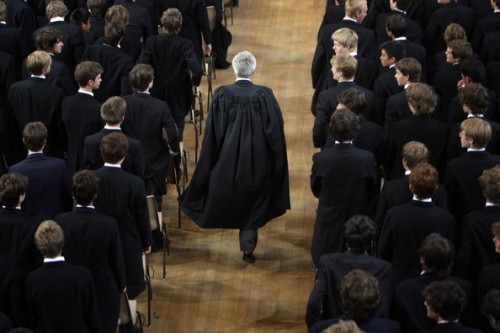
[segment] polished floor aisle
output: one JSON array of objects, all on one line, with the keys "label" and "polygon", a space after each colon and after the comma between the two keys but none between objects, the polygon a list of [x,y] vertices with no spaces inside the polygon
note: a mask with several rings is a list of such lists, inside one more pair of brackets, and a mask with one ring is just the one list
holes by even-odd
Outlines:
[{"label": "polished floor aisle", "polygon": [[[234,25],[229,27],[233,35],[233,43],[229,50],[229,61],[238,51],[249,50],[257,57],[257,71],[252,81],[272,88],[281,106],[285,121],[290,179],[291,210],[260,230],[256,253],[257,260],[253,265],[243,262],[239,250],[237,230],[208,230],[199,228],[183,215],[181,228],[177,228],[177,206],[175,188],[170,186],[169,195],[164,198],[164,219],[168,224],[171,254],[167,259],[167,280],[161,280],[161,254],[155,253],[148,259],[153,271],[152,327],[145,332],[307,332],[304,317],[306,302],[313,283],[313,270],[309,252],[317,202],[309,189],[312,149],[311,130],[314,119],[309,110],[312,91],[310,75],[310,65],[316,41],[316,36],[325,6],[324,0],[293,1],[289,0],[240,0],[240,7],[235,10]],[[189,164],[189,175],[194,169],[194,133],[191,125],[186,124],[185,135],[187,149],[190,153]],[[217,70],[216,86],[228,84],[234,80],[233,70]],[[139,309],[146,314],[145,292],[139,299]],[[201,89],[206,92],[206,78]]]}]

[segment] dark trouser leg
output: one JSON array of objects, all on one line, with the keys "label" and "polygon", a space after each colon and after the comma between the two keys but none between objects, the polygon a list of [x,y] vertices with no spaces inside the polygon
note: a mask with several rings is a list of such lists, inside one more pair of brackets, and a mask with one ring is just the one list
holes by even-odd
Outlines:
[{"label": "dark trouser leg", "polygon": [[250,229],[246,230],[240,229],[239,233],[240,251],[244,252],[248,252],[252,253],[255,249],[257,244],[258,238],[258,234],[257,229]]}]

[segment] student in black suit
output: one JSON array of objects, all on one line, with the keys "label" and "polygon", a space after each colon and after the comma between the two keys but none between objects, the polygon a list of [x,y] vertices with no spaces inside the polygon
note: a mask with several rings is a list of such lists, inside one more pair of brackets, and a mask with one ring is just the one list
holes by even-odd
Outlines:
[{"label": "student in black suit", "polygon": [[323,147],[327,141],[327,129],[332,115],[338,104],[338,95],[347,89],[353,88],[363,92],[367,101],[366,104],[370,106],[372,99],[372,93],[367,89],[359,86],[353,81],[357,67],[357,62],[355,58],[348,54],[338,54],[331,59],[333,78],[338,82],[337,86],[324,91],[319,95],[317,108],[317,112],[313,128],[313,143],[315,147]]},{"label": "student in black suit", "polygon": [[327,6],[320,28],[328,24],[336,23],[341,22],[345,15],[345,4],[346,0],[336,0],[332,2],[335,4],[331,6]]},{"label": "student in black suit", "polygon": [[404,170],[401,164],[401,154],[404,144],[410,141],[418,141],[423,143],[429,148],[429,162],[439,170],[440,174],[444,171],[445,159],[446,142],[448,135],[448,130],[447,125],[431,117],[437,102],[437,98],[431,87],[421,83],[411,83],[406,90],[406,94],[410,110],[414,116],[389,125],[386,147],[384,168],[386,179],[396,179],[404,176]]},{"label": "student in black suit", "polygon": [[500,166],[498,165],[493,168],[485,170],[479,178],[479,181],[486,203],[483,208],[465,215],[461,224],[462,235],[458,254],[457,258],[456,271],[458,275],[468,279],[472,282],[476,283],[478,275],[482,268],[489,264],[500,262],[500,258],[495,252],[490,242],[491,238],[491,230],[493,223],[500,221]]},{"label": "student in black suit", "polygon": [[427,163],[420,163],[412,169],[409,179],[410,189],[413,194],[413,201],[391,209],[387,212],[378,244],[379,257],[384,260],[392,262],[396,282],[408,278],[418,276],[420,267],[416,253],[418,248],[427,235],[434,232],[440,233],[447,238],[454,242],[456,229],[454,217],[444,209],[435,206],[431,199],[438,185],[438,175],[436,169]]},{"label": "student in black suit", "polygon": [[461,221],[462,217],[468,213],[482,208],[485,204],[485,200],[482,194],[478,178],[484,170],[491,168],[500,163],[500,156],[490,154],[485,149],[491,138],[491,127],[489,123],[477,117],[463,120],[460,127],[460,134],[461,144],[463,148],[467,148],[467,152],[463,155],[455,159],[448,162],[445,173],[444,184],[448,193],[448,206],[450,211],[454,214],[458,221]]},{"label": "student in black suit", "polygon": [[[65,16],[68,15],[68,9],[62,1],[53,1],[48,4],[46,10],[46,14],[50,21],[47,25],[53,27],[62,32],[64,47],[61,53],[55,56],[69,67],[71,73],[73,72],[77,64],[81,61],[83,53],[85,49],[85,40],[82,32],[80,28],[64,21]],[[34,32],[34,38],[39,33],[40,29]]]},{"label": "student in black suit", "polygon": [[323,26],[318,33],[318,43],[313,58],[311,69],[313,88],[317,89],[323,87],[328,76],[328,63],[334,54],[333,49],[333,42],[331,38],[333,33],[337,30],[343,28],[348,28],[356,32],[359,39],[357,46],[357,53],[362,57],[370,59],[375,59],[376,55],[376,44],[374,32],[362,26],[361,23],[365,18],[367,10],[367,4],[366,0],[347,0],[345,3],[345,18],[340,22]]},{"label": "student in black suit", "polygon": [[41,223],[35,234],[35,242],[38,249],[44,257],[44,264],[39,268],[28,275],[26,279],[26,301],[28,305],[27,314],[31,322],[31,328],[39,332],[52,332],[56,333],[77,332],[103,332],[102,322],[100,317],[91,274],[87,269],[66,263],[65,258],[61,255],[64,242],[64,235],[62,229],[54,221],[48,220]]},{"label": "student in black suit", "polygon": [[[410,141],[405,144],[402,149],[402,163],[405,170],[405,176],[400,178],[384,182],[384,185],[380,194],[374,220],[379,228],[382,228],[387,212],[391,208],[405,204],[411,201],[413,195],[409,187],[409,176],[413,168],[419,163],[424,162],[428,164],[429,152],[425,144],[417,141]],[[432,196],[432,202],[439,208],[447,209],[447,194],[443,185],[439,184],[436,190]]]},{"label": "student in black suit", "polygon": [[398,121],[409,118],[412,116],[408,103],[406,92],[406,88],[412,83],[420,82],[422,67],[420,63],[415,58],[404,58],[395,63],[395,76],[398,86],[403,86],[405,90],[388,97],[386,104],[384,129],[388,130],[389,125]]},{"label": "student in black suit", "polygon": [[[428,54],[428,58],[431,60],[428,70],[427,82],[431,82],[435,74],[442,70],[450,70],[453,66],[452,62],[448,62],[449,56],[446,54],[446,49],[433,55]],[[443,37],[446,45],[453,40],[459,39],[467,42],[467,35],[464,29],[459,24],[455,23],[451,23],[445,29]]]},{"label": "student in black suit", "polygon": [[[169,159],[169,150],[176,154],[179,154],[179,141],[177,129],[170,110],[165,102],[155,98],[150,95],[149,91],[153,85],[154,75],[154,70],[150,65],[144,64],[139,64],[134,67],[129,75],[130,83],[134,91],[133,95],[125,96],[124,98],[127,104],[127,116],[123,124],[123,131],[128,135],[139,140],[142,146],[144,154],[145,173],[144,177],[147,195],[153,194],[157,202],[159,212],[161,212],[162,197],[166,192],[166,182]],[[163,136],[164,129],[168,136],[168,146]]]},{"label": "student in black suit", "polygon": [[377,42],[379,46],[382,43],[391,39],[386,29],[388,17],[399,16],[397,20],[403,22],[398,25],[402,27],[401,36],[407,36],[408,40],[419,45],[422,45],[423,30],[419,23],[416,22],[409,17],[407,11],[409,6],[420,1],[404,0],[389,0],[390,7],[390,11],[385,12],[377,15],[375,29],[377,36]]},{"label": "student in black suit", "polygon": [[99,102],[103,102],[113,96],[123,96],[132,93],[128,80],[128,74],[133,67],[134,63],[132,57],[119,48],[120,42],[122,40],[124,32],[124,26],[118,24],[108,23],[105,27],[105,34],[103,39],[89,46],[86,50],[83,56],[83,60],[88,60],[100,63],[104,70],[102,77],[102,82],[99,89],[95,93],[95,97]]},{"label": "student in black suit", "polygon": [[395,41],[387,41],[380,46],[380,60],[382,67],[387,68],[382,74],[378,76],[374,83],[374,88],[373,92],[374,96],[374,109],[372,113],[368,118],[382,126],[385,120],[386,104],[388,98],[393,95],[404,90],[402,87],[398,86],[395,76],[395,66],[396,62],[405,57],[405,50],[403,44]]},{"label": "student in black suit", "polygon": [[90,31],[91,27],[91,13],[88,9],[78,8],[73,11],[70,16],[70,23],[80,28],[84,36],[86,46],[94,43],[100,36],[98,36],[94,33]]},{"label": "student in black suit", "polygon": [[164,12],[161,19],[162,25],[161,33],[157,36],[152,36],[146,41],[143,52],[138,62],[152,65],[155,71],[154,82],[151,92],[152,96],[166,102],[171,111],[178,129],[180,142],[183,140],[184,119],[190,108],[193,98],[193,90],[192,85],[199,86],[202,74],[202,68],[199,62],[197,61],[192,42],[177,35],[181,27],[183,18],[179,10],[171,8]]},{"label": "student in black suit", "polygon": [[104,37],[104,32],[105,22],[104,18],[107,7],[106,4],[106,0],[87,0],[87,5],[88,9],[91,13],[90,24],[90,32],[95,34],[98,37]]},{"label": "student in black suit", "polygon": [[482,61],[486,64],[493,62],[500,61],[500,50],[497,46],[500,40],[500,30],[495,32],[491,32],[487,34],[484,38],[483,42],[482,47],[479,54]]},{"label": "student in black suit", "polygon": [[[205,0],[166,0],[166,4],[165,8],[177,8],[182,15],[182,25],[179,32],[179,36],[191,40],[194,46],[195,53],[198,59],[200,66],[204,63],[203,58],[203,54],[210,54],[212,49],[211,40],[211,34]],[[202,49],[202,42],[201,35],[205,43]],[[165,27],[164,23],[161,24]]]},{"label": "student in black suit", "polygon": [[437,323],[433,328],[421,333],[443,333],[447,332],[460,333],[482,333],[479,330],[465,327],[458,321],[463,311],[466,304],[466,294],[456,281],[440,281],[438,282],[433,282],[423,290],[424,301],[428,317],[436,321]]},{"label": "student in black suit", "polygon": [[[332,33],[333,47],[336,56],[343,54],[352,56],[356,59],[357,63],[354,76],[348,80],[354,80],[356,84],[367,89],[371,89],[374,81],[377,75],[377,66],[373,60],[361,57],[357,52],[358,44],[358,36],[355,31],[347,28],[341,28]],[[331,59],[329,64],[324,67],[324,73],[321,73],[318,84],[317,84],[313,95],[311,108],[313,115],[317,115],[317,104],[319,95],[327,89],[337,87],[339,82],[336,78],[332,77],[332,72]]]},{"label": "student in black suit", "polygon": [[84,142],[86,137],[95,133],[101,130],[104,124],[100,114],[101,105],[94,97],[93,91],[98,89],[102,80],[101,76],[103,72],[103,68],[99,63],[90,61],[83,61],[75,68],[75,78],[80,88],[75,95],[65,97],[62,104],[62,111],[61,116],[66,132],[67,140],[67,156],[66,160],[69,174],[72,175],[77,171],[86,167],[84,157]]},{"label": "student in black suit", "polygon": [[17,173],[3,174],[0,180],[0,202],[3,207],[0,210],[0,309],[4,312],[18,325],[24,324],[26,320],[23,282],[26,275],[40,265],[42,260],[35,248],[33,238],[37,225],[36,221],[21,211],[21,205],[25,198],[28,181],[27,177]]},{"label": "student in black suit", "polygon": [[465,30],[468,36],[472,36],[472,34],[474,23],[474,14],[472,9],[463,5],[455,0],[438,0],[438,4],[443,4],[443,6],[434,12],[431,16],[427,25],[426,34],[426,47],[429,55],[433,55],[440,51],[446,50],[446,45],[442,36],[447,26],[451,23],[456,23],[461,25]]},{"label": "student in black suit", "polygon": [[125,135],[116,132],[106,135],[101,141],[101,153],[106,165],[96,171],[99,181],[99,187],[95,204],[97,212],[110,216],[116,219],[121,240],[125,264],[126,282],[127,292],[130,299],[134,299],[145,289],[144,274],[142,260],[142,253],[149,253],[151,249],[151,232],[144,183],[142,179],[121,169],[121,164],[125,158],[128,147],[128,141]]},{"label": "student in black suit", "polygon": [[48,144],[46,149],[47,155],[58,157],[63,157],[64,145],[61,138],[63,137],[59,126],[61,105],[65,93],[59,88],[47,81],[46,76],[50,71],[52,61],[50,55],[44,51],[36,51],[29,55],[26,63],[28,71],[31,75],[30,79],[14,83],[9,90],[9,100],[12,106],[17,122],[19,132],[22,132],[27,123],[35,121],[40,121],[44,123],[48,130]]},{"label": "student in black suit", "polygon": [[460,39],[456,39],[448,42],[446,52],[446,62],[453,65],[436,73],[433,78],[432,84],[436,92],[440,98],[439,114],[436,115],[436,118],[444,122],[446,122],[449,116],[449,108],[452,100],[458,93],[457,83],[461,80],[460,65],[464,60],[472,56],[472,49],[470,43]]},{"label": "student in black suit", "polygon": [[[493,154],[500,154],[500,124],[486,118],[485,115],[488,105],[488,90],[478,83],[471,83],[462,87],[459,92],[458,98],[463,108],[463,113],[465,113],[468,118],[478,117],[487,121],[490,125],[492,135],[490,141],[486,147],[487,151]],[[462,149],[459,136],[460,130],[460,123],[456,123],[450,126],[447,153],[447,159],[450,160],[464,154],[466,149]]]},{"label": "student in black suit", "polygon": [[[101,151],[100,147],[102,138],[107,135],[114,132],[121,132],[121,125],[125,119],[126,109],[126,103],[123,98],[116,96],[110,98],[101,105],[101,117],[106,125],[102,130],[85,138],[84,143],[84,156],[83,158],[86,168],[93,170],[101,168],[105,163],[101,155]],[[124,170],[134,174],[143,179],[145,170],[144,159],[144,155],[140,141],[131,137],[127,137],[128,143],[128,150],[122,166]]]},{"label": "student in black suit", "polygon": [[4,52],[0,51],[0,153],[4,159],[4,163],[0,163],[0,175],[6,173],[9,165],[14,161],[22,160],[24,154],[23,149],[16,149],[23,146],[20,141],[19,129],[17,127],[16,120],[11,108],[8,95],[10,88],[17,80],[18,73],[15,72],[18,69],[12,56]]},{"label": "student in black suit", "polygon": [[70,187],[70,179],[68,175],[64,160],[46,156],[43,152],[47,139],[47,128],[40,122],[33,122],[27,124],[23,131],[23,141],[28,151],[28,157],[23,161],[10,167],[8,172],[16,172],[27,176],[29,181],[26,192],[27,196],[23,204],[23,209],[27,214],[36,218],[39,222],[46,219],[50,219],[57,214],[70,210],[72,206],[72,201]]},{"label": "student in black suit", "polygon": [[[460,65],[460,70],[462,78],[457,84],[459,90],[466,85],[472,83],[481,84],[486,87],[486,68],[482,62],[474,58],[466,58]],[[487,110],[482,112],[487,119],[497,122],[500,121],[499,96],[493,89],[487,88]],[[458,96],[451,100],[449,112],[448,123],[451,124],[459,123],[467,118],[467,114],[464,110]]]},{"label": "student in black suit", "polygon": [[438,233],[432,233],[425,238],[420,247],[417,255],[422,266],[422,274],[402,281],[397,284],[394,290],[394,296],[391,311],[391,317],[399,321],[402,325],[403,332],[412,333],[417,333],[431,328],[435,325],[431,319],[427,318],[422,291],[433,282],[451,280],[456,282],[466,291],[467,297],[467,302],[469,313],[472,308],[472,295],[473,291],[470,283],[464,280],[451,276],[450,273],[453,263],[455,253],[453,243]]},{"label": "student in black suit", "polygon": [[396,11],[400,12],[418,24],[422,26],[422,16],[423,14],[422,5],[423,7],[422,0],[392,0],[388,1],[380,0],[372,0],[370,6],[364,25],[368,27],[373,29],[379,17],[384,14],[392,11]]},{"label": "student in black suit", "polygon": [[387,34],[391,40],[399,42],[404,45],[405,51],[405,57],[410,57],[416,59],[420,64],[422,68],[421,72],[423,79],[422,81],[425,82],[426,73],[427,67],[427,53],[425,48],[421,45],[417,43],[410,39],[407,33],[407,23],[402,15],[396,14],[388,15],[385,22],[385,30]]},{"label": "student in black suit", "polygon": [[82,266],[88,269],[92,275],[104,330],[104,332],[111,333],[115,332],[118,320],[120,307],[120,294],[125,288],[125,270],[122,247],[116,220],[103,214],[96,213],[93,203],[97,194],[99,180],[94,171],[83,170],[76,173],[73,177],[72,193],[77,206],[70,212],[57,215],[54,219],[61,227],[64,232],[65,240],[63,251],[66,260],[71,264]]},{"label": "student in black suit", "polygon": [[338,286],[340,282],[346,274],[355,269],[361,269],[374,276],[379,281],[382,303],[381,308],[377,309],[377,313],[382,316],[387,317],[392,297],[393,282],[392,279],[392,269],[390,264],[384,261],[371,256],[367,253],[375,237],[376,229],[374,222],[367,216],[355,215],[348,220],[345,225],[344,238],[348,250],[343,253],[329,253],[321,255],[317,272],[317,278],[308,300],[305,319],[309,328],[318,321],[334,318],[339,316],[343,313],[340,307],[340,297]]},{"label": "student in black suit", "polygon": [[[497,290],[492,290],[482,299],[481,310],[482,314],[488,318],[490,324],[494,331],[500,331],[500,290],[496,289]],[[482,330],[485,332],[487,330]]]},{"label": "student in black suit", "polygon": [[350,272],[344,277],[340,283],[339,290],[342,301],[341,305],[345,312],[339,317],[318,322],[311,328],[310,333],[317,333],[324,332],[324,329],[342,320],[354,320],[364,333],[401,333],[400,324],[392,320],[378,317],[376,315],[382,301],[381,296],[380,286],[376,278],[361,269],[355,269]]},{"label": "student in black suit", "polygon": [[475,52],[479,53],[483,44],[483,40],[487,33],[496,32],[500,30],[500,1],[493,0],[489,2],[494,11],[487,16],[483,17],[476,21],[473,35],[471,39],[471,42]]},{"label": "student in black suit", "polygon": [[311,248],[311,253],[314,264],[318,268],[320,256],[327,253],[344,251],[344,223],[351,217],[358,214],[371,215],[373,208],[373,202],[376,192],[377,167],[374,154],[357,148],[351,143],[359,131],[359,119],[354,113],[346,109],[340,109],[333,113],[330,123],[330,133],[336,141],[334,146],[313,155],[313,162],[311,178],[311,188],[313,193],[319,200]]},{"label": "student in black suit", "polygon": [[23,0],[4,0],[7,7],[7,15],[6,20],[7,26],[12,27],[19,28],[21,33],[22,39],[24,39],[29,46],[26,52],[30,52],[33,48],[32,37],[33,32],[37,29],[37,19],[35,14],[28,4]]},{"label": "student in black suit", "polygon": [[[57,58],[61,53],[64,48],[63,39],[63,33],[55,28],[47,26],[37,31],[36,42],[37,50],[46,51],[51,56],[52,60],[50,71],[47,75],[47,80],[64,91],[66,97],[75,93],[77,89],[73,75],[68,66],[62,61]],[[25,80],[30,75],[26,72],[24,76]]]}]

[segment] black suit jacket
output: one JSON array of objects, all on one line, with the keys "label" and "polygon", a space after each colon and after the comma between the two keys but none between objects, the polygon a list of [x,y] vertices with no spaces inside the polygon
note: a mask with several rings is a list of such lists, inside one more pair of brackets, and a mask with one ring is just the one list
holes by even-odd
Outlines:
[{"label": "black suit jacket", "polygon": [[84,93],[78,93],[72,96],[65,97],[62,104],[62,112],[61,117],[66,131],[67,141],[67,164],[70,175],[72,175],[77,171],[85,168],[84,151],[84,142],[86,137],[100,131],[104,125],[103,121],[100,114],[100,110],[101,104],[94,97]]},{"label": "black suit jacket", "polygon": [[22,205],[23,210],[29,215],[34,217],[40,222],[44,220],[51,219],[56,215],[63,212],[71,210],[72,205],[71,182],[64,160],[47,156],[42,153],[29,154],[25,160],[10,167],[8,172],[16,172],[24,175],[28,177],[28,184],[26,190],[26,197]]},{"label": "black suit jacket", "polygon": [[120,303],[120,293],[125,287],[125,270],[122,247],[116,220],[103,214],[96,213],[95,209],[86,207],[77,207],[71,212],[57,215],[54,219],[64,231],[65,241],[63,253],[68,263],[85,267],[91,273],[95,288],[98,305],[105,332],[111,332],[115,330],[119,315]]},{"label": "black suit jacket", "polygon": [[183,22],[182,27],[179,33],[179,36],[191,40],[194,46],[195,53],[199,61],[200,65],[203,63],[203,57],[202,42],[201,35],[207,44],[211,44],[211,34],[205,0],[166,0],[166,7],[169,8],[174,7],[179,9],[183,17]]},{"label": "black suit jacket", "polygon": [[392,293],[393,285],[391,264],[371,256],[366,253],[355,253],[349,250],[343,253],[332,253],[321,255],[318,268],[318,276],[308,301],[305,320],[309,328],[318,321],[337,317],[343,312],[340,306],[341,298],[338,290],[338,286],[345,275],[355,269],[361,269],[374,276],[378,281],[381,287],[382,305],[377,314],[387,317],[392,297]]},{"label": "black suit jacket", "polygon": [[154,183],[162,193],[166,193],[166,180],[168,168],[169,156],[169,148],[163,138],[162,133],[163,128],[167,133],[170,147],[175,152],[179,152],[179,138],[177,129],[169,108],[165,102],[155,98],[148,94],[142,93],[136,93],[125,97],[127,104],[127,116],[122,126],[124,133],[140,141],[144,155],[145,171],[144,180],[152,179]]},{"label": "black suit jacket", "polygon": [[[85,168],[93,170],[101,168],[104,164],[104,162],[100,153],[100,146],[102,138],[106,135],[121,130],[115,129],[107,129],[105,128],[100,131],[85,138],[84,143],[84,157],[83,157]],[[129,145],[127,154],[122,165],[123,169],[141,178],[144,178],[145,167],[144,160],[144,155],[140,141],[131,137],[127,137]]]},{"label": "black suit jacket", "polygon": [[446,142],[448,137],[448,129],[446,124],[442,123],[435,119],[430,115],[424,115],[420,116],[414,116],[392,124],[389,128],[389,132],[386,147],[384,168],[388,179],[395,179],[404,176],[404,170],[401,163],[402,157],[402,149],[405,144],[410,141],[418,141],[424,143],[427,147],[429,151],[429,162],[442,174],[444,169],[445,161]]},{"label": "black suit jacket", "polygon": [[327,138],[327,129],[330,122],[330,118],[338,104],[338,96],[344,91],[350,88],[353,88],[359,91],[364,92],[367,103],[367,105],[370,105],[373,99],[373,95],[371,91],[358,85],[354,82],[340,82],[337,86],[324,91],[319,95],[316,114],[313,129],[313,143],[315,147],[321,147],[325,145]]},{"label": "black suit jacket", "polygon": [[100,177],[98,194],[95,201],[95,205],[98,212],[113,217],[117,222],[121,240],[125,264],[126,282],[128,296],[133,299],[145,288],[144,275],[142,263],[142,250],[151,245],[151,232],[144,183],[142,179],[119,168],[107,167],[102,167],[95,172]]},{"label": "black suit jacket", "polygon": [[[390,319],[375,317],[365,321],[359,320],[355,321],[356,324],[362,332],[373,333],[402,333],[399,323]],[[320,333],[332,325],[337,323],[341,320],[353,320],[346,314],[341,316],[333,319],[324,320],[314,325],[308,333]]]},{"label": "black suit jacket", "polygon": [[22,36],[21,32],[19,28],[10,27],[5,24],[0,24],[0,51],[4,52],[12,56],[15,61],[16,71],[16,78],[20,78],[21,69],[21,65],[22,59],[26,58],[31,51],[32,47],[31,42],[27,42]]},{"label": "black suit jacket", "polygon": [[479,184],[478,178],[484,170],[491,168],[500,163],[500,156],[490,154],[486,151],[481,151],[477,152],[468,152],[461,156],[448,162],[446,169],[444,180],[444,184],[448,193],[448,205],[449,209],[456,217],[459,222],[465,214],[473,211],[478,210],[484,207],[485,201],[482,191]]},{"label": "black suit jacket", "polygon": [[497,46],[500,41],[500,31],[493,32],[487,33],[484,37],[480,53],[481,60],[486,64],[496,61],[500,61],[500,50]]},{"label": "black suit jacket", "polygon": [[31,328],[38,332],[64,333],[71,332],[104,332],[98,309],[93,282],[89,271],[84,268],[59,261],[57,262],[45,263],[39,268],[28,275],[26,279],[26,300],[28,305],[27,312],[32,323]]},{"label": "black suit jacket", "polygon": [[449,109],[452,99],[458,95],[457,84],[461,78],[460,65],[458,64],[452,66],[447,69],[442,70],[438,72],[434,75],[432,84],[436,92],[440,99],[439,113],[435,115],[440,121],[446,122],[449,116]]},{"label": "black suit jacket", "polygon": [[[363,25],[370,28],[374,28],[377,18],[380,14],[385,13],[391,12],[389,1],[385,0],[372,0],[367,15],[363,21]],[[412,1],[409,7],[406,11],[406,15],[411,19],[422,25],[422,16],[423,14],[422,9],[422,5],[423,5],[421,0]]]},{"label": "black suit jacket", "polygon": [[[500,121],[499,98],[498,93],[491,89],[488,89],[488,108],[485,115],[486,118],[496,122]],[[463,111],[463,107],[459,100],[458,96],[451,99],[447,123],[452,124],[459,123],[467,118],[467,114]]]},{"label": "black suit jacket", "polygon": [[[82,56],[85,49],[85,41],[84,37],[83,32],[80,27],[66,22],[60,22],[49,22],[47,26],[55,28],[63,33],[63,42],[64,46],[61,53],[56,55],[56,59],[57,58],[62,61],[68,66],[71,73],[73,73],[76,66],[82,60]],[[35,39],[40,30],[35,31],[33,35]]]},{"label": "black suit jacket", "polygon": [[370,152],[359,149],[351,144],[338,144],[313,155],[313,162],[311,178],[311,188],[314,195],[319,198],[311,250],[313,261],[317,267],[321,254],[344,251],[343,244],[344,224],[351,216],[359,214],[371,215],[373,210],[373,202],[376,192],[377,167],[374,155]]},{"label": "black suit jacket", "polygon": [[424,333],[481,333],[481,331],[473,328],[468,328],[464,326],[459,322],[451,322],[449,323],[439,323],[435,325],[432,329],[425,331],[421,332]]},{"label": "black suit jacket", "polygon": [[483,44],[483,40],[486,34],[491,32],[495,32],[500,30],[500,12],[496,12],[498,13],[493,13],[476,21],[476,23],[473,36],[472,37],[471,43],[475,51],[478,52],[480,51]]},{"label": "black suit jacket", "polygon": [[383,126],[385,119],[386,105],[387,99],[391,96],[403,91],[404,87],[398,85],[394,75],[395,75],[395,66],[389,69],[375,80],[373,94],[374,92],[374,106],[372,114],[367,118]]},{"label": "black suit jacket", "polygon": [[195,55],[193,43],[189,40],[176,35],[168,36],[162,33],[162,35],[150,37],[145,43],[144,50],[138,62],[149,64],[155,69],[155,74],[153,87],[150,92],[155,97],[161,100],[166,101],[171,111],[176,123],[182,121],[187,114],[193,98],[192,85],[199,86],[202,74],[202,68]]},{"label": "black suit jacket", "polygon": [[89,60],[99,62],[103,67],[104,71],[102,75],[102,81],[98,90],[95,91],[95,96],[98,101],[105,102],[109,97],[116,96],[124,96],[132,92],[128,79],[128,75],[134,65],[134,61],[132,57],[118,47],[109,44],[103,41],[98,41],[95,43],[87,47],[83,56],[83,60]]},{"label": "black suit jacket", "polygon": [[48,155],[61,157],[64,150],[64,144],[61,138],[63,137],[62,130],[60,126],[60,113],[64,92],[59,88],[55,86],[46,79],[33,77],[26,80],[14,83],[10,88],[9,93],[9,99],[15,114],[19,130],[21,134],[27,122],[40,121],[44,123],[47,128],[48,132],[46,151]]},{"label": "black suit jacket", "polygon": [[384,123],[384,128],[387,129],[389,128],[390,124],[409,118],[413,115],[412,114],[409,108],[405,90],[402,91],[391,96],[387,99]]},{"label": "black suit jacket", "polygon": [[390,40],[390,38],[387,34],[385,27],[387,17],[391,15],[397,14],[402,16],[406,22],[406,30],[404,34],[409,40],[420,45],[422,44],[423,34],[423,30],[421,26],[406,15],[401,12],[397,11],[390,11],[379,14],[376,18],[376,22],[375,29],[377,37],[377,45],[380,45],[384,42]]},{"label": "black suit jacket", "polygon": [[411,202],[391,209],[387,212],[380,237],[378,246],[380,258],[387,261],[392,262],[396,282],[419,275],[421,268],[417,251],[426,236],[435,232],[439,233],[454,243],[455,237],[455,218],[444,209],[437,207],[433,204],[412,200]]},{"label": "black suit jacket", "polygon": [[[407,175],[403,177],[385,182],[380,194],[374,219],[380,229],[381,228],[385,219],[388,209],[405,204],[411,201],[413,196],[409,188],[409,176]],[[432,201],[436,206],[447,210],[448,205],[447,198],[447,192],[443,185],[439,184],[435,192],[432,197]]]},{"label": "black suit jacket", "polygon": [[15,28],[19,28],[23,37],[30,45],[29,50],[33,49],[35,47],[32,43],[32,34],[37,28],[37,19],[35,14],[28,4],[23,0],[4,0],[7,7],[7,16],[6,20],[7,26]]},{"label": "black suit jacket", "polygon": [[472,310],[473,304],[473,290],[471,284],[464,280],[454,277],[442,277],[432,273],[424,273],[422,275],[399,282],[394,289],[394,295],[391,310],[391,317],[399,321],[402,325],[403,332],[411,333],[415,333],[430,329],[435,325],[435,321],[427,317],[426,309],[424,303],[424,299],[422,295],[422,291],[433,282],[450,280],[458,283],[466,293],[467,297],[466,314]]}]

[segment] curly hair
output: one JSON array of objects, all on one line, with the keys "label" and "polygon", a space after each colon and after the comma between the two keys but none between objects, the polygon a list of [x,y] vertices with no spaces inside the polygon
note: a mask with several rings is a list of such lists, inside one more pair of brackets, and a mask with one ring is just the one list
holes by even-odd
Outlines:
[{"label": "curly hair", "polygon": [[346,313],[354,320],[368,320],[374,317],[381,303],[380,288],[379,283],[375,277],[360,269],[355,269],[345,275],[340,284],[341,305]]}]

